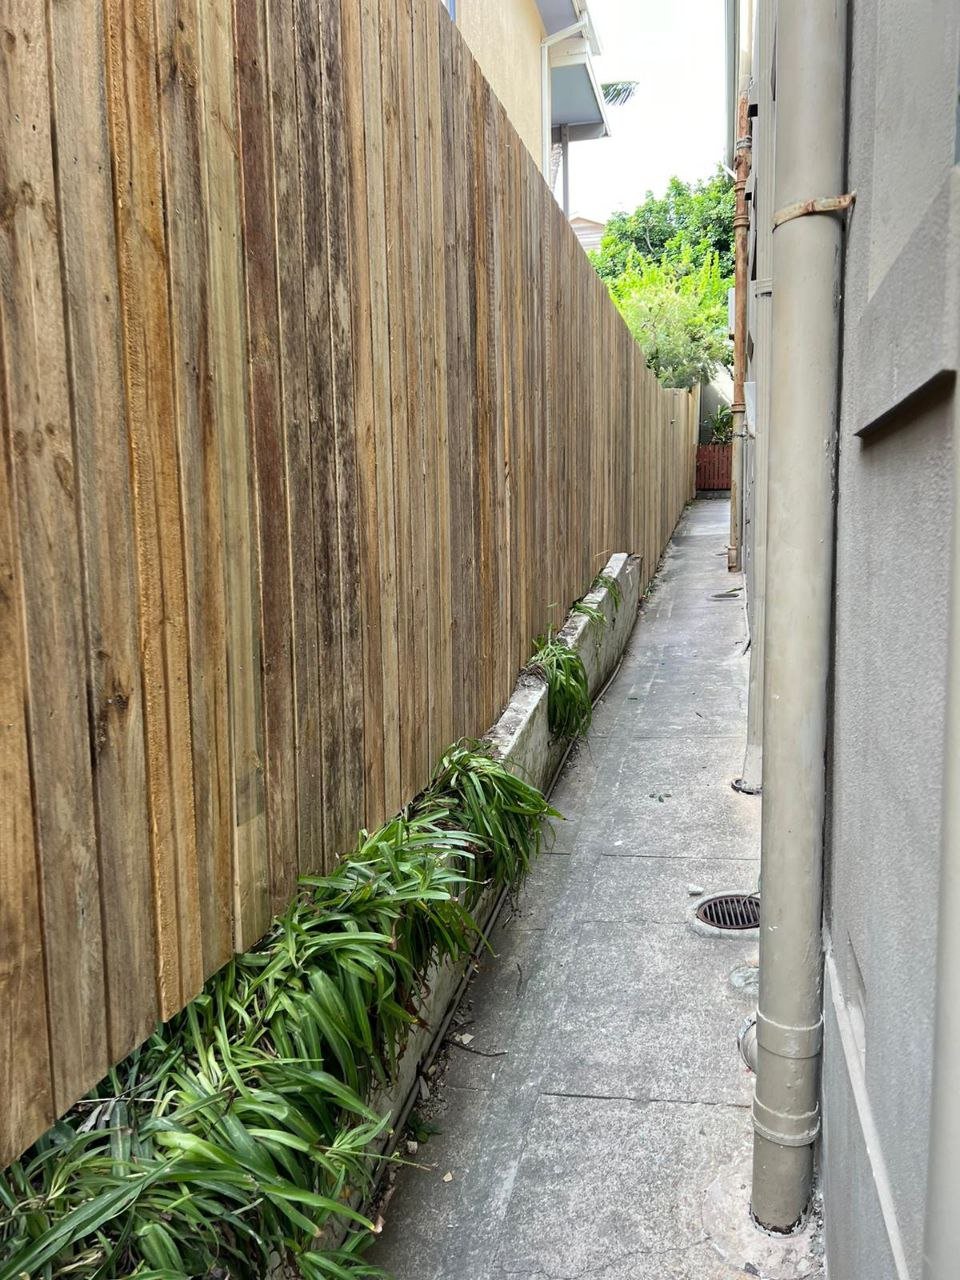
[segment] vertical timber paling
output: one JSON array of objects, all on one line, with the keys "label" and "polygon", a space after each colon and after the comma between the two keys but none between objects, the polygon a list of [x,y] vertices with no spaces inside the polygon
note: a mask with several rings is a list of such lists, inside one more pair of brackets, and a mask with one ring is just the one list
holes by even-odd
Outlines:
[{"label": "vertical timber paling", "polygon": [[0,874],[4,887],[0,936],[0,1160],[15,1156],[238,949],[254,944],[295,891],[298,875],[321,871],[422,788],[441,749],[461,736],[480,736],[502,707],[536,637],[559,623],[614,550],[642,553],[645,583],[695,481],[696,398],[658,387],[527,152],[439,0],[10,0],[13,19],[0,30],[0,773]]}]

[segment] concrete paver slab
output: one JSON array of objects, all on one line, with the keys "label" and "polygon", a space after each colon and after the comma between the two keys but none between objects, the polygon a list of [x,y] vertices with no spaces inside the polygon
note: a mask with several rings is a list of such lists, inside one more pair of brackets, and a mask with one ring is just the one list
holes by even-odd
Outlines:
[{"label": "concrete paver slab", "polygon": [[748,1105],[753,1082],[736,1052],[736,1031],[752,1008],[749,999],[729,981],[731,972],[757,956],[755,935],[735,935],[715,939],[702,937],[685,925],[588,923],[583,924],[571,964],[577,980],[571,983],[551,1035],[544,1086],[547,1092],[640,1099],[693,1100]]},{"label": "concrete paver slab", "polygon": [[701,1215],[700,1185],[708,1184],[717,1161],[725,1159],[731,1147],[741,1141],[742,1117],[736,1109],[682,1104],[652,1106],[634,1102],[548,1097],[538,1102],[501,1235],[497,1261],[503,1271],[544,1280],[569,1280],[583,1276],[660,1276],[665,1259],[705,1244]]},{"label": "concrete paver slab", "polygon": [[605,854],[595,862],[585,909],[591,920],[612,924],[620,922],[642,922],[683,925],[692,906],[700,895],[727,891],[751,893],[757,890],[757,863],[751,859],[656,858],[646,856],[613,858]]}]

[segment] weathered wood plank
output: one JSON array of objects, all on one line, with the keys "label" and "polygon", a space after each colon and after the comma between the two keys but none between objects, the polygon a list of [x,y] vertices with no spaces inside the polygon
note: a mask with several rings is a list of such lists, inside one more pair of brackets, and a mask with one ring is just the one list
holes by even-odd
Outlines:
[{"label": "weathered wood plank", "polygon": [[403,669],[406,688],[403,702],[409,722],[402,736],[406,743],[406,777],[402,779],[403,795],[414,795],[428,780],[431,765],[429,692],[433,635],[433,610],[428,588],[430,550],[427,542],[425,494],[426,483],[424,359],[428,343],[423,306],[422,254],[430,258],[431,248],[421,240],[421,207],[418,192],[417,88],[414,78],[413,17],[411,0],[396,0],[397,72],[401,207],[400,217],[402,262],[407,421],[406,448],[398,454],[402,469],[398,486],[406,489],[408,535],[403,545],[403,558],[406,562],[406,655]]},{"label": "weathered wood plank", "polygon": [[232,7],[229,0],[205,0],[199,5],[200,63],[203,88],[202,145],[210,286],[208,313],[212,404],[220,453],[221,491],[224,531],[227,661],[230,716],[234,825],[234,916],[235,944],[239,950],[257,941],[269,923],[271,902],[264,791],[264,753],[260,631],[257,606],[260,587],[257,520],[247,378],[245,299]]},{"label": "weathered wood plank", "polygon": [[474,362],[476,328],[473,217],[473,183],[471,133],[468,120],[473,96],[468,75],[469,55],[458,32],[453,27],[451,37],[453,138],[450,183],[456,218],[453,246],[457,298],[448,314],[457,336],[455,399],[451,409],[454,438],[450,456],[451,487],[455,490],[454,521],[454,559],[458,589],[453,634],[455,648],[454,663],[455,716],[466,732],[475,734],[478,718],[477,617],[476,602],[477,546],[475,489],[477,481],[473,455],[476,430],[476,408]]},{"label": "weathered wood plank", "polygon": [[[56,1053],[52,1083],[55,1108],[61,1108],[94,1082],[108,1064],[103,953],[86,682],[87,675],[82,566],[78,538],[77,484],[68,381],[49,104],[48,53],[43,7],[39,0],[16,0],[7,10],[0,55],[0,331],[3,370],[4,466],[9,468],[5,564],[19,595],[4,606],[14,654],[20,651],[16,633],[24,626],[24,667],[4,671],[24,700],[13,708],[13,726],[27,709],[37,860],[47,972],[47,1016]],[[33,841],[21,815],[16,821],[12,886],[29,912],[33,898],[23,880]],[[38,975],[11,973],[14,1016],[29,1017],[21,1002]],[[37,953],[14,927],[9,962],[36,965]],[[33,1110],[22,1079],[13,1103],[17,1114],[40,1116],[43,1108]],[[21,765],[13,760],[13,805],[26,782]],[[32,1076],[44,1057],[41,1043],[27,1061]],[[12,567],[13,546],[20,547],[21,572]]]},{"label": "weathered wood plank", "polygon": [[468,671],[464,653],[465,608],[467,567],[463,548],[468,538],[462,515],[463,493],[466,480],[461,452],[464,433],[462,380],[463,314],[461,310],[462,261],[459,232],[463,217],[463,192],[458,195],[457,130],[455,28],[447,17],[439,15],[439,84],[437,88],[441,107],[439,187],[443,198],[440,213],[444,252],[444,296],[437,301],[442,308],[442,324],[445,335],[445,423],[444,456],[438,461],[443,473],[447,518],[441,543],[449,570],[448,642],[450,670],[450,715],[452,726],[466,725],[464,702]]},{"label": "weathered wood plank", "polygon": [[434,757],[454,738],[451,626],[452,582],[450,528],[451,521],[448,458],[448,355],[446,209],[444,182],[443,115],[441,100],[441,22],[449,26],[449,20],[434,0],[415,0],[415,9],[423,12],[424,63],[426,68],[426,124],[429,159],[430,212],[428,227],[431,251],[427,259],[433,271],[433,360],[434,396],[428,434],[434,445],[433,467],[435,484],[433,535],[436,551],[436,606],[438,661],[432,672],[431,689],[436,698]]},{"label": "weathered wood plank", "polygon": [[440,729],[443,713],[443,655],[446,635],[442,628],[440,542],[437,524],[439,504],[437,442],[440,427],[437,392],[437,360],[436,265],[443,258],[438,249],[443,240],[435,231],[433,193],[433,121],[431,101],[431,64],[435,56],[425,0],[410,0],[409,9],[411,32],[410,90],[412,105],[416,206],[415,270],[419,271],[419,388],[421,411],[418,420],[420,463],[422,467],[420,529],[423,544],[422,609],[426,627],[426,645],[423,651],[423,708],[426,730],[422,735],[422,766],[425,776],[446,744]]},{"label": "weathered wood plank", "polygon": [[[380,653],[382,673],[381,744],[384,781],[384,811],[376,816],[375,822],[398,809],[403,800],[400,783],[399,647],[398,635],[396,502],[394,486],[395,462],[391,405],[391,381],[392,371],[389,323],[386,196],[383,125],[384,115],[380,45],[380,0],[360,0],[361,26],[361,57],[363,90],[370,308],[373,342],[372,388],[376,487],[376,521],[373,528],[378,544],[380,612]],[[367,736],[367,750],[376,749],[376,739]]]},{"label": "weathered wood plank", "polygon": [[[374,357],[369,260],[370,244],[368,229],[364,94],[363,75],[357,74],[346,77],[344,121],[348,160],[349,192],[349,220],[346,231],[350,242],[351,332],[353,337],[354,407],[357,454],[358,507],[360,512],[359,574],[360,580],[363,660],[364,784],[364,824],[371,827],[385,808],[382,734],[383,710],[382,628],[379,561],[379,527],[376,476],[376,422],[373,387]],[[363,64],[363,20],[360,0],[340,0],[341,38],[344,64],[358,70]]]},{"label": "weathered wood plank", "polygon": [[327,249],[326,183],[322,107],[322,79],[319,10],[314,0],[297,0],[295,7],[297,105],[299,125],[303,245],[303,269],[310,434],[312,460],[315,572],[317,588],[318,659],[321,676],[321,762],[323,785],[324,845],[328,864],[335,853],[346,824],[347,797],[339,754],[344,735],[343,707],[342,646],[339,618],[341,592],[336,487],[337,463]]},{"label": "weathered wood plank", "polygon": [[477,548],[472,615],[475,640],[474,682],[477,697],[473,714],[478,734],[489,721],[493,673],[495,665],[492,637],[492,613],[497,604],[492,597],[491,536],[491,512],[494,482],[490,454],[492,430],[490,324],[490,263],[491,215],[486,157],[489,135],[489,87],[471,58],[464,58],[469,90],[465,127],[472,178],[471,226],[472,230],[472,314],[474,330],[472,372],[475,402],[475,423],[471,434],[475,539]]},{"label": "weathered wood plank", "polygon": [[320,680],[314,534],[312,456],[306,348],[306,320],[304,303],[302,206],[300,188],[300,151],[297,110],[296,55],[293,0],[279,0],[267,6],[267,42],[272,105],[272,156],[277,234],[276,261],[281,410],[286,451],[289,515],[292,618],[298,870],[302,874],[319,872],[324,865],[321,753]]},{"label": "weathered wood plank", "polygon": [[159,1013],[152,982],[131,982],[131,975],[152,975],[155,949],[138,618],[136,609],[137,585],[120,328],[119,293],[105,90],[101,64],[104,34],[102,9],[79,0],[47,1],[47,20],[51,43],[51,119],[56,132],[59,160],[56,176],[66,327],[66,347],[71,395],[86,612],[87,682],[99,857],[109,1053],[112,1061],[122,1057],[147,1036]]},{"label": "weathered wood plank", "polygon": [[291,589],[289,514],[286,479],[287,465],[280,390],[277,254],[270,92],[264,0],[235,0],[238,113],[242,185],[242,226],[245,263],[248,387],[256,478],[260,576],[259,612],[263,694],[264,772],[269,858],[269,895],[272,912],[281,911],[295,893],[298,873],[292,618],[294,605]]},{"label": "weathered wood plank", "polygon": [[332,399],[335,415],[335,482],[339,569],[339,619],[342,650],[342,736],[339,745],[339,763],[344,801],[340,825],[334,832],[333,854],[339,855],[351,848],[364,819],[364,723],[362,610],[360,550],[361,540],[357,463],[357,423],[354,402],[354,340],[351,304],[350,170],[349,136],[344,125],[346,82],[339,4],[327,3],[322,6],[323,108],[327,223],[326,227],[332,355]]},{"label": "weathered wood plank", "polygon": [[161,1016],[169,1016],[200,986],[202,974],[190,708],[183,538],[176,439],[171,427],[175,418],[170,317],[168,307],[156,67],[157,43],[152,11],[140,0],[105,0],[105,30],[126,394],[139,580],[139,607],[157,945],[157,979]]},{"label": "weathered wood plank", "polygon": [[233,952],[233,826],[226,654],[221,476],[211,392],[208,318],[209,280],[203,159],[197,0],[157,0],[163,180],[168,194],[166,268],[170,304],[176,435],[179,450],[185,550],[184,566],[191,670],[203,675],[190,681],[190,697],[203,975],[212,974]]},{"label": "weathered wood plank", "polygon": [[[7,393],[6,344],[0,324],[0,796],[0,884],[4,885],[0,900],[0,1088],[6,1103],[0,1111],[0,1166],[5,1166],[54,1121],[55,1115],[51,1057],[47,1021],[47,997],[28,744],[27,725],[28,700],[20,558],[16,544],[11,479],[13,434],[12,399]],[[0,88],[0,111],[9,107]]]},{"label": "weathered wood plank", "polygon": [[411,795],[416,789],[416,739],[420,728],[416,708],[418,620],[414,608],[414,566],[412,550],[413,499],[410,468],[415,407],[410,398],[408,334],[413,324],[411,278],[404,250],[411,234],[410,215],[402,159],[408,125],[400,95],[400,34],[398,26],[398,0],[379,0],[380,91],[382,104],[382,172],[384,205],[395,213],[385,224],[385,298],[389,347],[389,436],[385,429],[381,438],[389,441],[392,477],[386,479],[392,485],[395,520],[395,586],[397,633],[397,674],[395,687],[391,690],[385,669],[385,712],[398,715],[399,771],[395,781],[397,796]]}]

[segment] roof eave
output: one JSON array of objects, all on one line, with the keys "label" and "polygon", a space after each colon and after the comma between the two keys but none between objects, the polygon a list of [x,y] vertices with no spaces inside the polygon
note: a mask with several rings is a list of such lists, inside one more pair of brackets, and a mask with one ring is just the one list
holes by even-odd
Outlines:
[{"label": "roof eave", "polygon": [[582,140],[610,136],[611,130],[603,92],[597,79],[589,46],[585,40],[579,39],[560,45],[551,58],[551,70],[574,66],[582,66],[587,76],[599,119],[561,121],[553,125],[554,135],[564,125],[568,126],[570,140]]}]

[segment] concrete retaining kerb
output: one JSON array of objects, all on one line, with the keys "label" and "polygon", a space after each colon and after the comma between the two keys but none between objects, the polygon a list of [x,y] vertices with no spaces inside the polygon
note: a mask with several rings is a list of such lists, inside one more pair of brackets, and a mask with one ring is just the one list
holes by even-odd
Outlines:
[{"label": "concrete retaining kerb", "polygon": [[[607,584],[592,590],[582,599],[604,615],[604,625],[572,610],[557,636],[582,656],[592,700],[596,699],[614,674],[638,615],[641,580],[641,557],[619,552],[611,557],[599,576],[616,582],[620,600]],[[417,1010],[423,1023],[412,1032],[399,1064],[398,1078],[388,1090],[377,1092],[370,1103],[379,1113],[392,1115],[390,1134],[381,1147],[390,1152],[419,1094],[421,1075],[439,1048],[483,944],[482,939],[470,959],[455,965],[448,961],[431,969],[424,987],[428,994]],[[540,676],[522,671],[506,709],[484,739],[493,745],[496,755],[514,771],[546,794],[550,791],[571,744],[566,739],[554,739],[549,731],[547,686]],[[504,896],[491,891],[482,899],[476,915],[486,934],[495,921]],[[323,1245],[333,1245],[345,1236],[346,1230],[327,1231],[323,1235]]]}]

